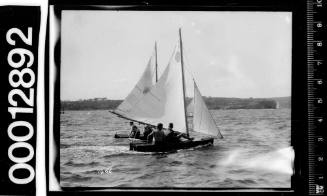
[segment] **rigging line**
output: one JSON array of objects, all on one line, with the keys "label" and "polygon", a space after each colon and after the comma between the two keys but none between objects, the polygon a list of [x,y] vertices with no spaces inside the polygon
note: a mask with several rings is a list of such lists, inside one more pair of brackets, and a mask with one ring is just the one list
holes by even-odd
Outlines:
[{"label": "rigging line", "polygon": [[133,121],[138,123],[143,124],[154,126],[156,126],[149,123],[147,123],[140,121],[129,118],[122,115],[113,111],[109,111],[110,113],[114,114],[119,117],[127,120]]},{"label": "rigging line", "polygon": [[157,73],[158,66],[157,51],[157,42],[155,42],[155,60],[156,58],[155,67],[155,75],[156,77],[155,78],[157,83],[158,79],[158,71]]},{"label": "rigging line", "polygon": [[186,63],[185,64],[184,62],[184,67],[191,76],[193,80],[195,79],[194,75],[191,73],[193,73],[191,69],[190,71],[190,66],[185,66],[185,65],[189,65],[189,61],[190,62],[187,55],[186,56],[185,53],[187,54],[187,52],[186,53],[185,50],[183,46],[184,52],[183,56],[184,55],[185,58],[183,59],[186,59]]},{"label": "rigging line", "polygon": [[[185,64],[187,65],[189,65],[188,61],[189,62],[190,62],[187,55],[187,51],[185,56],[185,52],[184,50],[184,55],[186,62],[186,63],[184,63],[184,68],[185,68],[187,72],[190,76],[191,78],[194,82],[195,84],[195,78],[192,71],[190,66],[185,66]],[[193,96],[194,98],[194,93]]]},{"label": "rigging line", "polygon": [[[204,105],[207,109],[209,113],[209,115],[212,121],[214,122],[215,126],[219,132],[220,137],[221,139],[224,138],[220,131],[220,130],[211,113],[207,107],[205,102],[203,99],[203,103]],[[197,89],[198,89],[197,85],[194,79],[194,84]],[[202,98],[202,95],[201,96]]]},{"label": "rigging line", "polygon": [[219,134],[222,140],[224,138],[219,128],[219,127],[216,123],[212,115],[211,116],[211,112],[209,110],[209,115],[214,123],[216,128],[218,129],[219,133]]},{"label": "rigging line", "polygon": [[[211,113],[208,108],[209,115],[214,123],[216,128],[218,129],[220,137],[222,138],[220,139],[224,138],[221,132],[219,127],[211,114]],[[204,102],[204,104],[205,104],[205,103]]]},{"label": "rigging line", "polygon": [[141,92],[142,92],[142,89],[137,85],[135,85],[136,88]]},{"label": "rigging line", "polygon": [[184,71],[184,64],[183,47],[181,31],[181,28],[179,28],[179,50],[181,58],[180,59],[181,63],[182,79],[183,95],[184,114],[185,120],[186,131],[188,138],[189,136],[189,132],[187,116],[186,105],[186,94],[185,90],[186,91]]},{"label": "rigging line", "polygon": [[150,90],[148,93],[149,94],[160,102],[161,102],[160,98],[159,98],[152,93]]},{"label": "rigging line", "polygon": [[[158,80],[155,79],[157,78],[153,77],[151,79],[152,84],[153,82],[152,86],[154,86],[157,82]],[[157,72],[156,70],[152,70],[152,73],[150,74],[154,75],[158,73]],[[153,81],[154,80],[155,80],[157,81]]]}]

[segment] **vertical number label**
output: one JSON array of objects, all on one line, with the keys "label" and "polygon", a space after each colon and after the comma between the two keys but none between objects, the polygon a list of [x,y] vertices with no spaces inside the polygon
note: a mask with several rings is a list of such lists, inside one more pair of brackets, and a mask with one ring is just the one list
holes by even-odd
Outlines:
[{"label": "vertical number label", "polygon": [[[15,164],[10,167],[8,174],[9,178],[13,183],[20,184],[28,184],[35,178],[35,170],[28,162],[32,160],[34,156],[34,150],[32,145],[27,142],[34,136],[34,129],[31,123],[26,121],[16,120],[17,117],[23,117],[34,112],[34,90],[33,86],[35,83],[35,72],[30,68],[34,63],[34,56],[32,52],[25,48],[18,47],[10,50],[7,57],[8,65],[12,68],[8,76],[9,83],[12,88],[8,94],[8,102],[10,105],[7,110],[11,115],[13,121],[8,127],[7,131],[9,138],[15,142],[8,147],[8,158],[15,163]],[[8,44],[14,47],[19,44],[23,43],[27,46],[32,46],[32,27],[28,27],[27,32],[24,34],[22,30],[18,28],[12,28],[7,31],[6,38]],[[20,157],[15,156],[14,151],[21,148],[28,151],[28,155],[24,157],[18,156]],[[29,176],[24,178],[15,176],[15,170],[17,173],[20,169],[28,172]],[[27,128],[28,132],[24,136]]]}]

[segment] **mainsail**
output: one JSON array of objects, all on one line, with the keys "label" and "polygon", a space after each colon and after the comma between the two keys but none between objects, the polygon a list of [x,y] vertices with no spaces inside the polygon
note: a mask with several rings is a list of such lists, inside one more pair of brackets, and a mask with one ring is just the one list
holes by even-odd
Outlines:
[{"label": "mainsail", "polygon": [[151,88],[155,83],[157,79],[157,71],[156,69],[157,65],[157,61],[156,46],[155,44],[155,49],[152,55],[149,60],[146,68],[143,73],[141,77],[133,89],[125,99],[118,107],[115,111],[116,113],[121,114],[129,113],[130,110],[136,105],[143,95],[149,92]]},{"label": "mainsail", "polygon": [[214,136],[219,136],[217,137],[223,138],[223,137],[215,123],[215,122],[208,109],[205,103],[195,82],[194,80],[194,104],[193,123],[193,127],[194,131]]},{"label": "mainsail", "polygon": [[159,79],[157,83],[150,88],[150,90],[136,101],[134,103],[132,108],[131,106],[127,112],[127,110],[123,111],[119,110],[119,114],[130,119],[149,124],[156,125],[159,123],[163,123],[164,127],[167,127],[169,123],[174,123],[174,129],[178,131],[186,133],[185,116],[184,109],[183,88],[183,84],[181,74],[181,63],[180,44],[178,43],[172,55],[168,65]]}]

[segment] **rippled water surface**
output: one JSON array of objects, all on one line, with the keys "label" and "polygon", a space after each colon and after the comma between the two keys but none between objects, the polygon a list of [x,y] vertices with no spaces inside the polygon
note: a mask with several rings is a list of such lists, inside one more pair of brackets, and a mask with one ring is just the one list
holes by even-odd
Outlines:
[{"label": "rippled water surface", "polygon": [[237,187],[248,188],[270,187],[275,188],[290,188],[291,181],[293,152],[290,146],[291,133],[290,109],[253,110],[217,110],[211,111],[225,139],[215,141],[213,146],[198,147],[194,149],[180,150],[176,153],[164,154],[157,154],[134,152],[129,151],[129,139],[113,139],[115,132],[128,133],[128,121],[120,119],[104,110],[88,111],[66,111],[61,115],[60,146],[60,184],[64,187],[74,187],[78,186],[91,187],[197,187],[202,188],[206,187],[231,188]]}]

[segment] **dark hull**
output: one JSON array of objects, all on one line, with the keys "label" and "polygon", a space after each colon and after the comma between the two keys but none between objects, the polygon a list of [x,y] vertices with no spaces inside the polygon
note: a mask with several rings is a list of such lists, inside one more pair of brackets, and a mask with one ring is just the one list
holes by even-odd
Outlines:
[{"label": "dark hull", "polygon": [[114,136],[114,138],[129,138],[129,135],[127,134],[122,134],[116,133]]},{"label": "dark hull", "polygon": [[[119,133],[115,133],[114,138],[129,138],[129,134],[124,134],[120,133],[119,135]],[[143,135],[140,135],[140,139],[142,139]]]},{"label": "dark hull", "polygon": [[144,144],[130,143],[130,150],[134,151],[145,152],[166,152],[175,151],[181,149],[185,149],[192,148],[197,146],[206,145],[212,145],[214,140],[215,139],[211,138],[209,139],[204,139],[192,141],[184,141],[177,143],[173,144],[169,144],[162,146],[160,146],[152,144]]}]

